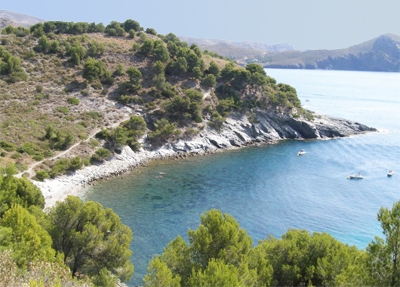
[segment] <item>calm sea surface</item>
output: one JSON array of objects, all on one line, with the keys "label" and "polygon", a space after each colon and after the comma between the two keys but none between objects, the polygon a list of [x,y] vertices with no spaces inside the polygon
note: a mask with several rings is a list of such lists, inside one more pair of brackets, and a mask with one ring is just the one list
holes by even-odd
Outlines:
[{"label": "calm sea surface", "polygon": [[[134,252],[132,259],[135,266],[135,273],[128,285],[132,286],[141,284],[149,261],[154,255],[162,253],[164,246],[179,234],[186,238],[188,229],[197,229],[200,215],[210,208],[217,208],[234,216],[255,242],[270,235],[279,237],[290,228],[305,229],[309,231],[328,232],[340,241],[363,248],[377,235],[382,236],[379,223],[375,218],[380,207],[390,207],[400,199],[400,73],[386,73],[310,70],[289,70],[267,69],[266,73],[280,82],[289,84],[296,88],[303,106],[318,113],[350,119],[377,128],[380,132],[332,140],[286,141],[270,146],[252,147],[184,160],[159,162],[146,168],[140,168],[122,178],[113,179],[87,190],[85,199],[97,201],[113,209],[134,232],[134,239],[131,247]],[[360,172],[364,175],[364,180],[346,180],[347,175]],[[386,175],[387,169],[393,169],[396,174],[389,179]],[[303,156],[295,156],[299,149],[304,149],[308,152]],[[162,179],[158,177],[159,172],[166,172]]]}]

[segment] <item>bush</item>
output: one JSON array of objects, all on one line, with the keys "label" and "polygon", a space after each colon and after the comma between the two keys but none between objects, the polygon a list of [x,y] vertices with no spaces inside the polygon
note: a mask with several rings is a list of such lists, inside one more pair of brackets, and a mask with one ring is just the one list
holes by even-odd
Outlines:
[{"label": "bush", "polygon": [[216,79],[214,75],[212,74],[208,74],[208,75],[204,77],[201,83],[203,85],[209,87],[215,87],[216,85]]},{"label": "bush", "polygon": [[101,162],[106,158],[110,156],[111,154],[109,150],[104,148],[99,148],[99,150],[98,148],[93,156],[92,155],[91,161],[100,162]]},{"label": "bush", "polygon": [[35,178],[40,181],[44,181],[46,179],[50,178],[50,176],[47,171],[43,170],[40,170],[36,172]]},{"label": "bush", "polygon": [[156,142],[164,142],[170,139],[172,136],[179,135],[180,131],[176,129],[176,125],[169,122],[167,119],[163,118],[164,119],[158,120],[155,124],[155,131],[151,132],[150,132],[148,136],[151,141]]},{"label": "bush", "polygon": [[78,98],[68,98],[67,101],[69,104],[75,105],[79,105],[80,102]]},{"label": "bush", "polygon": [[64,114],[68,114],[69,113],[69,109],[66,107],[60,107],[56,109],[58,110],[56,111],[58,111]]},{"label": "bush", "polygon": [[43,86],[41,85],[37,85],[36,88],[36,92],[38,93],[42,93],[43,89]]},{"label": "bush", "polygon": [[0,147],[7,151],[8,152],[14,151],[16,148],[17,147],[13,144],[8,142],[2,141],[0,141]]}]

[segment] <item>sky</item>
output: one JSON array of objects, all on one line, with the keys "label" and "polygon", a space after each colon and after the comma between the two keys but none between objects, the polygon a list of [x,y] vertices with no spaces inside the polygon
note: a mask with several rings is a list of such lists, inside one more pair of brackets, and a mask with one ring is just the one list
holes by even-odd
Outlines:
[{"label": "sky", "polygon": [[137,20],[143,28],[153,28],[160,34],[167,34],[171,32],[178,36],[183,36],[196,38],[229,40],[234,42],[249,41],[270,44],[288,43],[298,50],[331,49],[346,48],[374,38],[386,33],[400,34],[400,0],[248,0],[244,1],[234,0],[204,0],[200,1],[176,0],[73,0],[65,1],[43,0],[0,0],[0,10],[7,10],[25,14],[47,20],[102,23],[106,25],[113,21],[123,22],[128,19]]}]

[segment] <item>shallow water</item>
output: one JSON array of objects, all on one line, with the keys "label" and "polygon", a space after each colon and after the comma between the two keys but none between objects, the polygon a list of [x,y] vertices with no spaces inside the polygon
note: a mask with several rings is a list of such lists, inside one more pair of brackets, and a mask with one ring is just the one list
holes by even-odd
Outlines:
[{"label": "shallow water", "polygon": [[[211,208],[217,208],[234,216],[241,226],[246,229],[255,242],[270,235],[279,237],[290,228],[296,228],[327,232],[343,242],[365,248],[375,235],[382,235],[376,215],[381,206],[390,207],[399,199],[400,168],[400,73],[353,72],[309,70],[282,70],[268,69],[266,73],[281,82],[287,83],[295,87],[304,106],[316,112],[353,120],[378,128],[381,132],[330,140],[294,141],[284,141],[278,144],[246,148],[178,161],[163,161],[145,168],[140,168],[123,177],[110,180],[87,190],[85,198],[101,202],[104,206],[111,207],[134,232],[132,260],[135,266],[135,274],[128,284],[132,286],[141,284],[149,261],[155,254],[161,253],[166,244],[178,235],[186,237],[188,229],[197,228],[201,214]],[[361,180],[347,180],[347,175],[360,171],[365,177]],[[396,174],[389,179],[386,175],[387,169],[393,169]],[[301,157],[296,155],[299,149],[305,149],[307,153]],[[160,172],[167,173],[160,177]]]}]

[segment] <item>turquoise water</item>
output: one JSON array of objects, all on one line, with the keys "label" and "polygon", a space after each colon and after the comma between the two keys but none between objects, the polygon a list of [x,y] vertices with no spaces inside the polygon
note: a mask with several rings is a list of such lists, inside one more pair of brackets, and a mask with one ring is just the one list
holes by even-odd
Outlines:
[{"label": "turquoise water", "polygon": [[[104,206],[111,207],[134,232],[132,260],[135,266],[135,274],[128,284],[132,286],[141,284],[149,261],[155,254],[160,254],[167,243],[179,235],[186,237],[188,229],[194,229],[198,226],[200,215],[210,208],[217,208],[234,216],[253,238],[255,243],[269,235],[279,237],[290,228],[295,228],[328,232],[340,241],[363,248],[377,235],[382,236],[376,214],[381,206],[390,207],[400,196],[400,73],[353,72],[308,70],[282,70],[268,69],[266,73],[279,81],[295,87],[304,106],[316,112],[353,120],[378,128],[381,132],[330,140],[298,141],[285,141],[275,145],[252,147],[183,160],[159,162],[146,168],[140,168],[122,178],[113,179],[87,190],[86,199],[100,201]],[[347,175],[360,171],[364,176],[364,180],[346,180]],[[386,175],[387,169],[393,169],[396,174],[389,179]],[[308,152],[302,156],[295,156],[299,149],[304,149]],[[159,178],[159,172],[166,172],[163,177]]]}]

